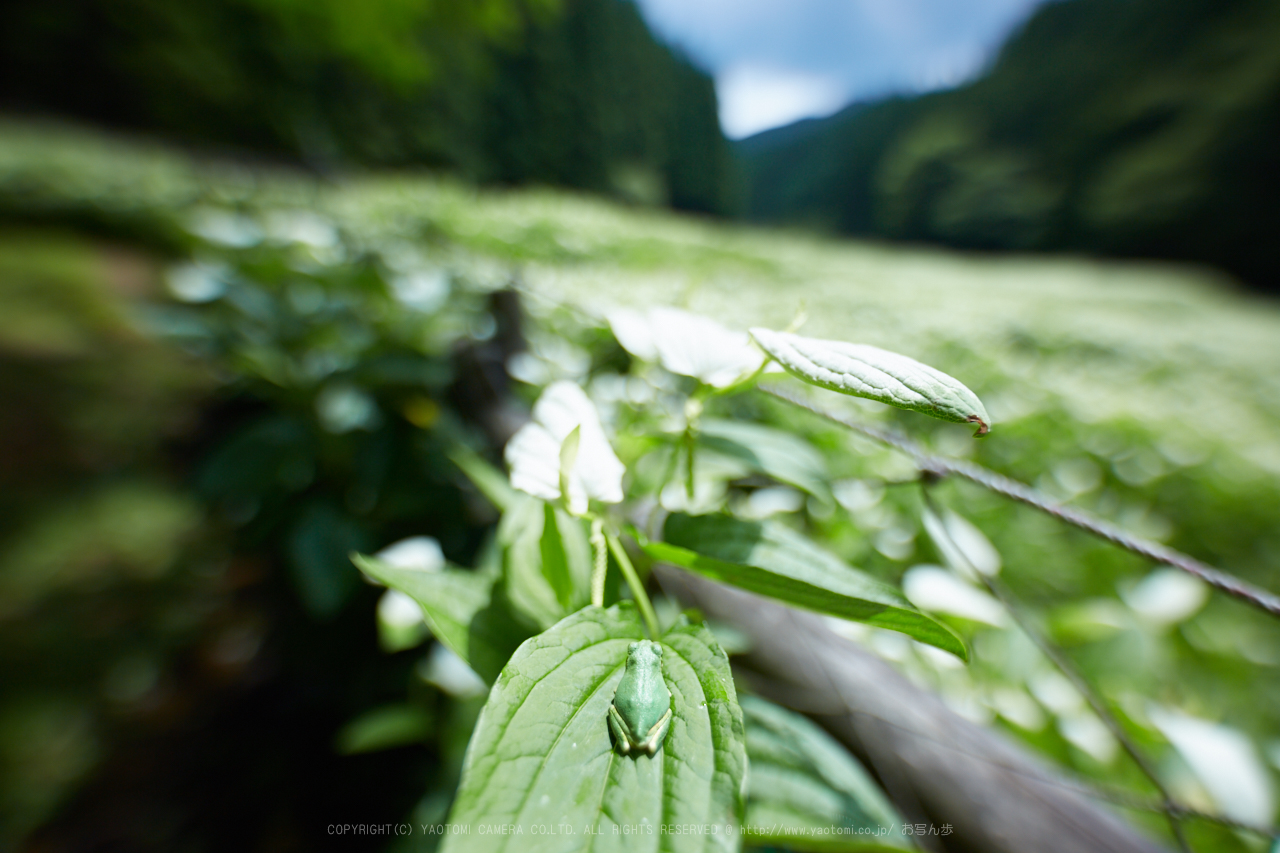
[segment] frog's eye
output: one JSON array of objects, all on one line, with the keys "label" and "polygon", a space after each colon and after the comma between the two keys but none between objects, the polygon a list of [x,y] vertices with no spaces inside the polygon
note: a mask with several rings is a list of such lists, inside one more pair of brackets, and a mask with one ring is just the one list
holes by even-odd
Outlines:
[{"label": "frog's eye", "polygon": [[656,644],[652,644],[653,652],[657,657],[661,657],[663,654],[663,650],[661,646],[655,643]]},{"label": "frog's eye", "polygon": [[638,642],[632,642],[628,647],[628,655],[633,655],[641,643]]}]

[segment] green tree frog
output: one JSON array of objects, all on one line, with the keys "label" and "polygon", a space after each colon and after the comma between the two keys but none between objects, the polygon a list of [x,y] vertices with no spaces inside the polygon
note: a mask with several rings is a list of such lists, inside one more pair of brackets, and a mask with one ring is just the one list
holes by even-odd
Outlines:
[{"label": "green tree frog", "polygon": [[608,723],[618,749],[625,756],[633,751],[655,755],[668,731],[673,714],[671,707],[671,694],[664,681],[661,666],[662,649],[660,645],[647,639],[630,644],[624,673],[608,712]]}]

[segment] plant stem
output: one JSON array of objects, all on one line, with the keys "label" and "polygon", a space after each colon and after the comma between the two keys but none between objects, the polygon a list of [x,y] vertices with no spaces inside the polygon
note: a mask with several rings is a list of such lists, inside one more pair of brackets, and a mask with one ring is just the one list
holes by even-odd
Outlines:
[{"label": "plant stem", "polygon": [[642,583],[619,538],[616,534],[607,531],[604,533],[610,550],[616,559],[635,600],[652,638],[656,639],[660,635],[660,631],[655,612]]},{"label": "plant stem", "polygon": [[592,519],[590,540],[593,550],[594,561],[590,587],[591,595],[591,602],[594,606],[603,607],[608,558],[608,550],[604,532],[604,524],[602,519],[597,517]]},{"label": "plant stem", "polygon": [[706,395],[706,389],[710,386],[700,386],[698,392],[686,400],[685,409],[686,425],[683,437],[683,444],[686,455],[686,492],[689,505],[693,503],[695,491],[695,453],[698,425],[703,409],[703,399]]},{"label": "plant stem", "polygon": [[695,493],[695,447],[696,437],[692,428],[687,428],[684,435],[684,447],[686,454],[686,480],[685,484],[688,503],[692,505]]}]

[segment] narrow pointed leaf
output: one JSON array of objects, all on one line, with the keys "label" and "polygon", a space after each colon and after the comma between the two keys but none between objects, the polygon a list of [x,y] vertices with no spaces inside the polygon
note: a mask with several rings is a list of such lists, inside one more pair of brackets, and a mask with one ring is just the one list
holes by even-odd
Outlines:
[{"label": "narrow pointed leaf", "polygon": [[567,613],[573,598],[573,580],[569,570],[568,560],[557,523],[554,507],[549,504],[544,504],[544,522],[539,544],[542,573],[561,608]]},{"label": "narrow pointed leaf", "polygon": [[512,653],[528,634],[519,629],[501,596],[495,595],[496,577],[487,573],[450,568],[432,572],[399,568],[369,556],[354,553],[351,560],[365,573],[376,580],[413,598],[422,608],[424,617],[433,634],[488,683],[492,684]]},{"label": "narrow pointed leaf", "polygon": [[571,430],[560,446],[559,455],[559,487],[561,496],[569,496],[572,490],[571,485],[572,473],[576,464],[581,440],[581,424]]},{"label": "narrow pointed leaf", "polygon": [[503,515],[498,527],[498,539],[503,551],[503,582],[506,595],[519,619],[536,632],[551,626],[566,614],[553,589],[543,572],[542,539],[545,523],[544,502],[522,495]]},{"label": "narrow pointed leaf", "polygon": [[591,554],[583,521],[542,501],[521,495],[503,517],[499,527],[499,541],[504,550],[505,586],[507,595],[514,609],[529,623],[539,629],[545,629],[588,602],[591,565]]},{"label": "narrow pointed leaf", "polygon": [[449,452],[449,458],[467,477],[476,488],[500,511],[506,511],[520,495],[509,483],[505,474],[477,453],[461,444]]},{"label": "narrow pointed leaf", "polygon": [[706,418],[699,423],[698,443],[707,449],[744,462],[756,471],[803,490],[828,502],[834,501],[825,473],[825,463],[821,454],[809,443],[784,431],[760,425],[738,421]]},{"label": "narrow pointed leaf", "polygon": [[755,327],[750,333],[760,346],[790,373],[812,384],[842,393],[871,399],[901,408],[920,412],[948,421],[978,424],[978,436],[989,432],[991,420],[979,398],[964,385],[952,377],[906,356],[867,345],[817,339]]},{"label": "narrow pointed leaf", "polygon": [[664,542],[642,541],[642,546],[652,557],[687,568],[707,577],[805,608],[900,632],[968,660],[963,640],[950,629],[916,609],[898,590],[853,568],[798,533],[778,523],[745,521],[726,515],[692,516],[674,512],[664,523]]},{"label": "narrow pointed leaf", "polygon": [[[742,816],[745,757],[743,722],[726,659],[708,631],[699,625],[678,628],[661,638],[663,676],[672,695],[673,722],[657,755],[622,755],[614,749],[606,717],[625,667],[627,647],[645,634],[633,606],[626,604],[607,609],[587,607],[523,644],[501,674],[480,717],[467,752],[461,785],[449,820],[455,831],[445,838],[445,853],[520,851],[729,851],[737,848],[737,825]],[[679,825],[707,829],[686,835],[663,833],[661,828]],[[480,827],[507,826],[506,835],[480,834]]]},{"label": "narrow pointed leaf", "polygon": [[588,590],[592,565],[592,554],[583,521],[561,509],[545,503],[543,529],[540,545],[543,576],[551,587],[565,614],[578,609],[588,603]]},{"label": "narrow pointed leaf", "polygon": [[859,762],[824,731],[804,717],[756,697],[742,697],[750,770],[745,837],[753,844],[777,844],[793,850],[832,853],[910,849],[901,829],[902,820]]}]

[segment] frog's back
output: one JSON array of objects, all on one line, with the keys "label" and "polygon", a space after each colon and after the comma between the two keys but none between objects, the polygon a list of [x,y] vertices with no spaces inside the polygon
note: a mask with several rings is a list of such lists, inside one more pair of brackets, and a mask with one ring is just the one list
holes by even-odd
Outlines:
[{"label": "frog's back", "polygon": [[662,674],[661,662],[662,650],[658,644],[645,639],[634,644],[629,651],[625,675],[613,702],[627,718],[635,722],[640,734],[646,732],[658,722],[671,706],[671,695]]}]

